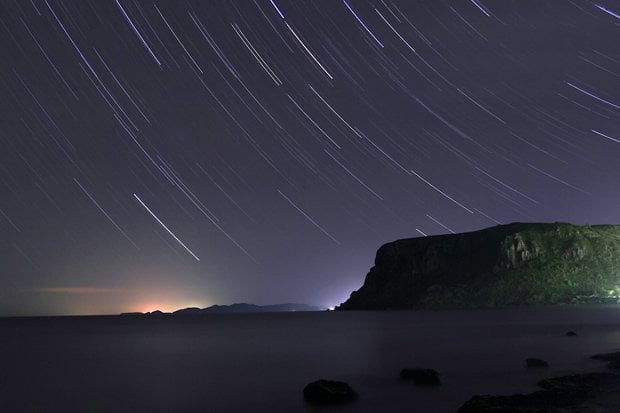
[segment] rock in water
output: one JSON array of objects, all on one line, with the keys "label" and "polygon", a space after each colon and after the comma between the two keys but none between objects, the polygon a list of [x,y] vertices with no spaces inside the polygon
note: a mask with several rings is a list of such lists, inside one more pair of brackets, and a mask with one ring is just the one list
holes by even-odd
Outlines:
[{"label": "rock in water", "polygon": [[550,365],[545,360],[537,358],[528,358],[525,360],[526,366],[526,367],[531,368],[542,368],[547,367]]},{"label": "rock in water", "polygon": [[411,368],[407,368],[400,371],[400,378],[405,380],[409,380],[413,381],[416,385],[421,386],[432,386],[439,385],[440,383],[439,373],[433,369]]},{"label": "rock in water", "polygon": [[304,389],[303,392],[305,400],[311,403],[322,404],[335,404],[354,400],[357,396],[354,390],[346,382],[327,380],[323,379],[309,383]]},{"label": "rock in water", "polygon": [[565,333],[565,336],[569,337],[573,337],[577,336],[577,333],[573,331],[569,331]]},{"label": "rock in water", "polygon": [[501,225],[474,232],[404,239],[383,245],[377,252],[374,266],[367,275],[363,286],[352,294],[348,300],[339,306],[338,310],[359,310],[460,308],[591,303],[617,303],[620,299],[620,226],[609,225],[581,226],[563,223],[515,223],[507,225]]}]

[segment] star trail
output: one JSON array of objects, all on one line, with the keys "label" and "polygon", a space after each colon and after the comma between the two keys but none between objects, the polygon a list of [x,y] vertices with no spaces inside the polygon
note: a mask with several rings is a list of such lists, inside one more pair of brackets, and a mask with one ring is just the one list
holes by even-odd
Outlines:
[{"label": "star trail", "polygon": [[380,244],[400,238],[466,231],[517,221],[566,221],[581,224],[620,223],[620,4],[615,1],[522,1],[262,0],[242,1],[42,0],[4,0],[0,2],[0,261],[0,315],[110,313],[143,309],[146,302],[165,310],[245,301],[255,303],[302,302],[333,307],[361,284]]}]

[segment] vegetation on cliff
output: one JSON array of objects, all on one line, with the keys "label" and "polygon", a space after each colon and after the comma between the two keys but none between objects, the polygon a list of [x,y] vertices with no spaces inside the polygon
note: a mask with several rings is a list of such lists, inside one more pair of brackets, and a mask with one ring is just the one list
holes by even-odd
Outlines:
[{"label": "vegetation on cliff", "polygon": [[467,233],[433,236],[399,240],[384,245],[378,250],[374,266],[367,275],[363,286],[338,308],[342,310],[427,308],[459,308],[590,303],[615,303],[620,301],[620,226],[609,225],[581,226],[564,223],[513,223]]}]

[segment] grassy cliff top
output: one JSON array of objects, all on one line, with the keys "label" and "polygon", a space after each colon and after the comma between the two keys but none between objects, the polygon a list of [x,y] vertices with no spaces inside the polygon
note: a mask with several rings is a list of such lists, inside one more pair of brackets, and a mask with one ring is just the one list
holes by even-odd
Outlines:
[{"label": "grassy cliff top", "polygon": [[584,302],[608,302],[617,300],[620,295],[620,225],[575,225],[567,223],[514,223],[466,233],[402,239],[384,245],[378,250],[374,266],[367,275],[364,285],[342,305],[340,309],[431,308],[488,307],[516,305],[565,304]]}]

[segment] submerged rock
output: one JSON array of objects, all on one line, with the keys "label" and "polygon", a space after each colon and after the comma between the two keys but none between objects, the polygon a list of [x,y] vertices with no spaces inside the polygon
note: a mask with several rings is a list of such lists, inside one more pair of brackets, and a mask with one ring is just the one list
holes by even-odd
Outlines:
[{"label": "submerged rock", "polygon": [[310,383],[303,389],[304,399],[308,402],[318,404],[335,404],[354,400],[357,396],[356,392],[345,382],[321,379]]},{"label": "submerged rock", "polygon": [[527,367],[530,368],[542,368],[547,367],[549,366],[548,362],[542,359],[536,358],[527,358],[525,361]]},{"label": "submerged rock", "polygon": [[573,331],[569,331],[565,333],[565,336],[569,337],[573,337],[577,336],[577,333]]},{"label": "submerged rock", "polygon": [[616,352],[614,352],[597,354],[590,357],[593,359],[608,361],[620,361],[620,351]]},{"label": "submerged rock", "polygon": [[414,368],[407,368],[400,371],[400,378],[404,380],[409,380],[413,381],[416,385],[421,386],[432,386],[440,384],[440,374],[436,371],[432,369]]}]

